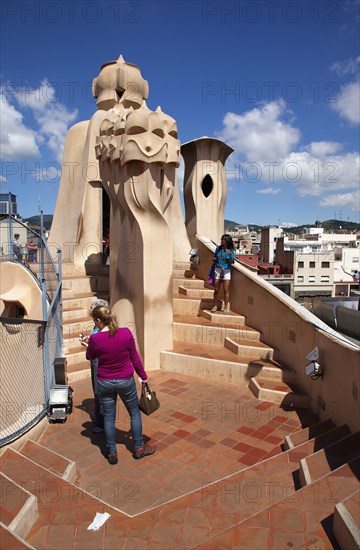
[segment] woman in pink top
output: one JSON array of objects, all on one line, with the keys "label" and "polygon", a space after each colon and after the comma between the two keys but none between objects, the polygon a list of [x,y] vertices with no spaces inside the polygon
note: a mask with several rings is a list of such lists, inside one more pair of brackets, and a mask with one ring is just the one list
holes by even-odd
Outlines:
[{"label": "woman in pink top", "polygon": [[139,459],[152,454],[156,451],[156,447],[144,443],[142,432],[142,422],[134,376],[134,369],[143,382],[147,381],[147,375],[137,352],[133,335],[128,328],[119,328],[116,319],[106,307],[98,306],[92,310],[92,317],[99,332],[90,336],[87,348],[87,357],[91,360],[98,358],[98,367],[97,374],[98,384],[97,389],[101,402],[104,419],[104,427],[109,463],[115,465],[118,461],[116,446],[116,437],[115,424],[117,395],[119,395],[129,413],[134,444],[134,458]]}]

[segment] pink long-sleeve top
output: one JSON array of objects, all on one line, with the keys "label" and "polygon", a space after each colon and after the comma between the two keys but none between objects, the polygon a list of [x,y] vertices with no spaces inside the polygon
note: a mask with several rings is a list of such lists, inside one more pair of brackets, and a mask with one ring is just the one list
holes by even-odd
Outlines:
[{"label": "pink long-sleeve top", "polygon": [[147,380],[147,376],[144,369],[142,362],[136,348],[134,338],[131,332],[128,328],[118,328],[113,336],[109,331],[98,332],[90,336],[87,351],[87,357],[91,360],[98,358],[97,379],[104,380],[128,379],[133,376],[135,370],[139,377],[143,380]]}]

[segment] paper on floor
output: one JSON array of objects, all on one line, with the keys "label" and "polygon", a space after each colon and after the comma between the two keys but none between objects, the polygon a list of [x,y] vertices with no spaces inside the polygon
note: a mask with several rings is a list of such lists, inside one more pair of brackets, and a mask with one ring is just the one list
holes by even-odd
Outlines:
[{"label": "paper on floor", "polygon": [[95,517],[93,521],[88,527],[87,529],[90,530],[98,530],[107,520],[110,516],[110,514],[108,513],[99,513],[97,512]]}]

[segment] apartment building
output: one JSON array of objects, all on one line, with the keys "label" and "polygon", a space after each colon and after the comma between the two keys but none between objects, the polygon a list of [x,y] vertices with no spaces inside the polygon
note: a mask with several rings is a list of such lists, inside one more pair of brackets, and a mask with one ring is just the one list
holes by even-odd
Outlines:
[{"label": "apartment building", "polygon": [[276,253],[277,241],[283,234],[283,229],[279,227],[264,227],[261,232],[261,246],[260,251],[261,261],[269,263],[273,263],[277,261],[276,257]]}]

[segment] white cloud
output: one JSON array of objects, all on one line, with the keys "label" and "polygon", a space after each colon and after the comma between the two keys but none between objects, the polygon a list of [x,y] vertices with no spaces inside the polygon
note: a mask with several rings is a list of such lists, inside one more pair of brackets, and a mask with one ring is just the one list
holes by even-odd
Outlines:
[{"label": "white cloud", "polygon": [[267,105],[252,110],[240,115],[229,113],[224,117],[221,138],[234,148],[235,152],[229,160],[227,167],[227,180],[245,181],[252,183],[265,183],[273,189],[273,184],[287,183],[296,186],[299,196],[311,195],[317,196],[338,190],[345,190],[349,191],[360,188],[360,166],[358,154],[354,152],[346,153],[341,153],[342,143],[323,140],[310,143],[297,150],[301,134],[300,130],[284,119],[287,113],[283,102],[272,102]]},{"label": "white cloud", "polygon": [[358,189],[357,191],[341,194],[335,194],[329,195],[323,199],[320,203],[321,206],[333,206],[350,207],[352,211],[359,212],[360,210],[360,194]]},{"label": "white cloud", "polygon": [[281,222],[280,226],[278,227],[285,228],[289,228],[296,227],[300,224],[292,222],[291,222]]},{"label": "white cloud", "polygon": [[341,87],[340,94],[339,98],[337,102],[331,103],[331,107],[340,114],[341,117],[347,119],[350,123],[355,124],[360,124],[360,82],[358,80],[347,84]]},{"label": "white cloud", "polygon": [[334,154],[338,152],[342,149],[342,144],[337,142],[322,141],[318,142],[313,142],[309,144],[306,148],[309,152],[313,156],[321,158],[325,157],[330,154]]},{"label": "white cloud", "polygon": [[276,195],[282,190],[278,188],[274,188],[270,187],[271,188],[259,189],[261,190],[256,190],[256,193],[261,194],[267,194]]},{"label": "white cloud", "polygon": [[287,122],[282,119],[287,115],[291,114],[286,108],[285,102],[281,100],[268,103],[259,108],[255,108],[241,115],[229,112],[225,116],[223,120],[223,128],[218,137],[227,143],[250,162],[256,162],[260,159],[264,161],[270,161],[282,159],[286,157],[294,146],[299,142],[301,135],[300,130],[292,126]]},{"label": "white cloud", "polygon": [[36,139],[36,132],[25,125],[23,121],[23,116],[8,100],[5,89],[1,87],[0,94],[0,111],[1,116],[0,137],[0,156],[3,161],[17,161],[33,157],[39,157],[40,153]]},{"label": "white cloud", "polygon": [[52,152],[57,160],[61,162],[64,141],[69,128],[70,124],[74,122],[78,114],[78,110],[69,111],[66,106],[58,101],[56,95],[56,91],[45,78],[37,89],[21,89],[15,93],[16,100],[23,107],[30,108],[39,127],[39,133],[42,140]]},{"label": "white cloud", "polygon": [[354,57],[346,59],[342,61],[338,61],[333,64],[329,69],[334,72],[341,77],[350,74],[357,74],[359,70],[360,60],[360,56]]},{"label": "white cloud", "polygon": [[0,183],[3,183],[7,181],[6,177],[2,175],[0,175]]}]

